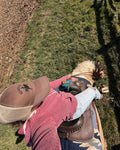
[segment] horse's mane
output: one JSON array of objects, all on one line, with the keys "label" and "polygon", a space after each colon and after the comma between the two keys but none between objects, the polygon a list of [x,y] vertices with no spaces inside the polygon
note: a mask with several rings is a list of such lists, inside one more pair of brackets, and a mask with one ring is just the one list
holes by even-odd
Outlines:
[{"label": "horse's mane", "polygon": [[92,85],[94,81],[92,80],[93,72],[95,69],[95,63],[93,61],[87,60],[89,61],[85,61],[83,62],[78,64],[76,68],[73,70],[72,75],[73,76],[81,77],[86,79],[90,81]]}]

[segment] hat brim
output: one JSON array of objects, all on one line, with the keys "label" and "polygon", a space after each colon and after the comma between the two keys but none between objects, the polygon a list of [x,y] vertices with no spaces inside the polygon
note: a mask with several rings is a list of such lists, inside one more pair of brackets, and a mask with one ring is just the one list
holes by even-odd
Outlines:
[{"label": "hat brim", "polygon": [[13,108],[15,107],[8,107],[1,105],[0,106],[0,123],[5,124],[6,124],[18,121],[22,120],[20,121],[25,121],[29,116],[31,112],[31,108],[34,106],[19,107]]}]

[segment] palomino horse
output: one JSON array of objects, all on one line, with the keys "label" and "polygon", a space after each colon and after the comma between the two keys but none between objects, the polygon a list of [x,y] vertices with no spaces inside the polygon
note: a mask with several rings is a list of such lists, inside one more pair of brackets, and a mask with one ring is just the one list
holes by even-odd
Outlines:
[{"label": "palomino horse", "polygon": [[[62,123],[58,129],[58,133],[61,139],[61,143],[62,147],[63,150],[70,150],[74,149],[76,150],[87,149],[91,150],[96,149],[101,149],[106,150],[107,146],[106,142],[104,138],[101,123],[100,118],[96,107],[93,101],[91,104],[84,113],[81,117],[73,121],[66,121]],[[98,61],[96,65],[93,61],[88,60],[78,64],[76,68],[73,71],[71,80],[63,82],[59,89],[65,91],[70,92],[75,95],[86,89],[89,86],[93,86],[94,83],[96,79],[100,79],[99,78],[104,76],[103,68]],[[73,81],[75,82],[70,82]],[[77,147],[78,145],[78,149]]]},{"label": "palomino horse", "polygon": [[90,83],[92,87],[96,79],[103,78],[104,76],[103,67],[100,65],[99,60],[96,65],[93,61],[87,60],[89,61],[85,61],[83,62],[78,64],[76,68],[74,70],[73,69],[72,76],[74,76],[85,79],[90,82]]}]

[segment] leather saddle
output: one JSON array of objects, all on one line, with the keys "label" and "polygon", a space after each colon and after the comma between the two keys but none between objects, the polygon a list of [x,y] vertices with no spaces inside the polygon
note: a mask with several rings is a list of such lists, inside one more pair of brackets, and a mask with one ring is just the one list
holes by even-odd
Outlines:
[{"label": "leather saddle", "polygon": [[[94,134],[94,128],[92,115],[91,104],[90,104],[86,110],[82,115],[82,116],[74,120],[70,121],[65,121],[59,126],[58,130],[58,134],[60,138],[64,138],[72,141],[81,142],[87,142],[93,138]],[[83,82],[80,82],[80,86],[81,86],[79,89],[82,89],[81,91],[78,92],[80,92],[84,90],[88,86],[85,86],[85,82],[81,81]],[[73,89],[74,85],[70,86],[72,87],[72,91],[71,93],[75,93],[76,95],[76,90],[75,88],[74,92],[73,91]],[[83,87],[84,84],[84,88],[82,88],[84,89],[80,88]]]},{"label": "leather saddle", "polygon": [[73,141],[82,142],[86,142],[92,139],[94,135],[94,128],[92,116],[91,105],[90,105],[80,118],[70,121],[65,121],[60,125],[58,129],[58,133],[59,137],[67,139]]}]

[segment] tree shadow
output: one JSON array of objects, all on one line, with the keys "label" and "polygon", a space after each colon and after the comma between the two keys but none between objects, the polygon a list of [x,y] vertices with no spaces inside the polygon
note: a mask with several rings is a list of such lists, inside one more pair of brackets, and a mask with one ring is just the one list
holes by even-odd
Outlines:
[{"label": "tree shadow", "polygon": [[[97,52],[102,55],[106,64],[107,68],[108,75],[109,81],[109,85],[110,93],[114,98],[114,109],[116,116],[119,129],[118,129],[120,133],[120,125],[119,127],[120,121],[120,112],[119,114],[120,108],[120,86],[119,88],[118,83],[120,80],[120,36],[117,35],[117,30],[114,24],[113,25],[114,14],[109,12],[111,11],[108,8],[108,4],[110,9],[111,8],[112,11],[116,11],[116,9],[113,4],[113,1],[111,0],[94,0],[94,5],[93,3],[92,9],[93,7],[95,12],[96,18],[96,22],[98,37],[99,45],[100,43],[101,47]],[[104,9],[104,13],[105,25],[107,28],[108,33],[109,31],[109,42],[105,39],[105,35],[106,36],[102,27],[103,26],[101,22],[101,14]],[[119,71],[119,75],[118,73],[113,66],[113,56],[112,53],[114,53],[118,58],[117,64],[116,65]],[[114,58],[115,59],[117,60],[117,58]]]},{"label": "tree shadow", "polygon": [[120,150],[120,144],[114,146],[113,145],[112,150]]}]

